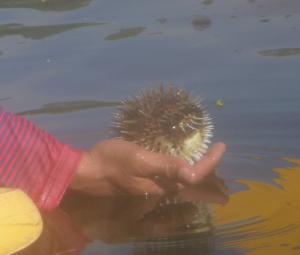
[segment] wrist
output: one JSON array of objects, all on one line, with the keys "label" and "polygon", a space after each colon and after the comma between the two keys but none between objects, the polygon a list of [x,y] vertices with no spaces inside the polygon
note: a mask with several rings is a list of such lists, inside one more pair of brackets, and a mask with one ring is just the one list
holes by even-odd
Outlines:
[{"label": "wrist", "polygon": [[82,158],[76,171],[69,185],[69,188],[75,190],[80,191],[84,191],[86,184],[89,170],[88,170],[91,166],[91,161],[89,152],[85,151],[84,152]]}]

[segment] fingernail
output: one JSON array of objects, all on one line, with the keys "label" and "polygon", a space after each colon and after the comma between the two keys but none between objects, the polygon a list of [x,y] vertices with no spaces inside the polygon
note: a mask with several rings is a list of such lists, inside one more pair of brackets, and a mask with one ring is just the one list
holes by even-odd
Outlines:
[{"label": "fingernail", "polygon": [[179,177],[182,182],[186,184],[191,184],[193,182],[194,178],[195,175],[191,169],[187,168],[182,168],[179,173]]}]

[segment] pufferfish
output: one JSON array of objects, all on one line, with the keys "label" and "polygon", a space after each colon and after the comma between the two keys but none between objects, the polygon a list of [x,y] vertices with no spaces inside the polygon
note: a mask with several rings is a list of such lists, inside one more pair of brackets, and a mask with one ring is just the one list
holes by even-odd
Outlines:
[{"label": "pufferfish", "polygon": [[201,98],[191,99],[191,92],[187,93],[180,88],[175,90],[172,84],[165,89],[161,83],[156,90],[152,87],[149,91],[141,91],[140,95],[123,102],[123,106],[118,108],[120,112],[115,114],[115,118],[113,122],[112,128],[115,138],[132,142],[141,146],[153,152],[170,155],[184,159],[193,164],[201,158],[207,150],[210,137],[212,137],[212,130],[213,126],[209,115],[205,113],[204,107],[200,106]]}]

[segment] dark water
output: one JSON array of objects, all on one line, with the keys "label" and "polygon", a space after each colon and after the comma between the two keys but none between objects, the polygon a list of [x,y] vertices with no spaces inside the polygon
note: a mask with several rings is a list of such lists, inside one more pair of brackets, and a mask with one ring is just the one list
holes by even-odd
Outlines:
[{"label": "dark water", "polygon": [[[127,218],[141,208],[152,208],[155,212],[149,216],[152,222],[162,213],[155,205],[158,201],[141,200],[123,201],[93,201],[80,209],[75,205],[68,205],[68,213],[81,230],[70,230],[74,235],[59,232],[60,228],[55,226],[68,221],[59,212],[45,220],[56,235],[52,234],[33,246],[28,254],[76,254],[74,249],[82,250],[81,254],[297,254],[300,249],[299,207],[300,155],[300,96],[299,75],[300,53],[300,4],[298,0],[198,1],[69,1],[26,1],[0,1],[0,104],[10,111],[20,113],[37,125],[75,147],[87,149],[96,142],[108,138],[107,125],[118,102],[153,84],[172,82],[202,96],[215,125],[213,142],[222,141],[227,144],[227,151],[217,170],[229,188],[230,202],[224,206],[209,203],[210,227],[204,233],[175,235],[167,232],[168,239],[159,239],[152,233],[152,239],[145,242],[136,240],[133,233],[126,231],[137,222]],[[195,204],[184,203],[178,206],[172,205],[162,216],[178,215],[195,208]],[[82,232],[94,237],[85,248],[76,241],[63,243],[63,237],[71,235],[75,241]],[[98,226],[95,236],[91,233],[91,226]],[[219,107],[214,103],[222,99],[223,106]],[[123,212],[112,217],[116,211]],[[84,221],[90,218],[96,221]]]}]

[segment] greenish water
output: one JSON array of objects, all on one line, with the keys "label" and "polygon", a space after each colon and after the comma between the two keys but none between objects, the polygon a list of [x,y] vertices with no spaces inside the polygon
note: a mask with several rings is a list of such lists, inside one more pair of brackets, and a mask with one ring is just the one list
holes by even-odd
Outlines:
[{"label": "greenish water", "polygon": [[[62,141],[68,142],[74,147],[88,149],[96,142],[109,137],[107,126],[118,103],[126,98],[161,82],[167,84],[172,82],[204,98],[204,103],[214,122],[213,142],[222,141],[227,144],[227,151],[217,170],[228,186],[232,202],[239,193],[247,190],[254,191],[248,196],[254,207],[261,207],[260,202],[251,200],[259,189],[243,181],[266,184],[262,197],[274,188],[286,191],[284,184],[274,181],[285,179],[289,188],[297,184],[298,178],[286,179],[274,169],[289,169],[298,163],[281,158],[299,159],[300,139],[300,88],[299,84],[300,44],[300,3],[296,0],[282,1],[278,0],[172,1],[68,1],[21,1],[0,1],[0,104],[10,111],[21,114]],[[209,237],[191,237],[187,239],[170,243],[168,247],[181,247],[177,252],[164,250],[162,254],[277,254],[297,254],[300,244],[296,245],[291,241],[297,236],[300,220],[296,218],[279,228],[283,229],[290,224],[296,228],[281,232],[276,227],[270,233],[263,228],[256,231],[242,228],[230,213],[227,221],[217,224]],[[161,254],[153,248],[149,249],[131,239],[111,243],[103,233],[89,243],[80,254]],[[282,204],[274,207],[270,204],[267,220],[275,219],[276,212],[293,196],[283,196]],[[50,255],[73,248],[66,245],[59,250],[44,251]],[[247,220],[253,228],[261,227],[255,217]],[[273,240],[280,236],[286,236],[288,241],[277,243]],[[48,246],[55,247],[60,239],[52,238]],[[237,209],[229,202],[225,207],[233,212]],[[250,237],[258,243],[244,245]],[[40,250],[33,246],[31,251],[41,255]],[[98,212],[92,210],[80,213],[87,215]],[[222,99],[223,106],[219,107],[214,103]],[[117,202],[111,208],[112,212],[119,208]],[[116,236],[117,232],[109,232],[112,239]],[[194,241],[185,246],[183,240]],[[215,209],[223,215],[228,215],[220,209]],[[270,197],[269,201],[277,200],[276,196]]]}]

